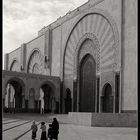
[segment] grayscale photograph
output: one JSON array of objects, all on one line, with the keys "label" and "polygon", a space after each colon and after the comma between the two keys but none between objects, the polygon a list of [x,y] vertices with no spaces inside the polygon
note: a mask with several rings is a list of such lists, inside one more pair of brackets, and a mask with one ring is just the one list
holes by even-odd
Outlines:
[{"label": "grayscale photograph", "polygon": [[2,140],[138,140],[138,77],[138,23],[138,0],[3,0],[3,12],[2,17],[3,27],[3,42],[2,46],[3,52],[2,56],[3,60],[2,71]]}]

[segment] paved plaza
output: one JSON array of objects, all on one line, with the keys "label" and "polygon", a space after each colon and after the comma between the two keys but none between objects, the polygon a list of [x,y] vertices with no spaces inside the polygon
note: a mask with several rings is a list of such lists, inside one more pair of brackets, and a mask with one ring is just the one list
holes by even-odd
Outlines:
[{"label": "paved plaza", "polygon": [[32,123],[32,120],[35,120],[38,125],[37,140],[40,140],[41,133],[40,124],[41,121],[45,121],[46,122],[47,130],[48,128],[48,124],[51,123],[53,117],[57,117],[58,120],[60,124],[59,136],[59,140],[137,140],[137,128],[113,127],[97,127],[81,126],[70,124],[69,124],[67,115],[51,115],[29,114],[4,114],[3,117],[3,140],[31,140],[31,132],[30,128]]}]

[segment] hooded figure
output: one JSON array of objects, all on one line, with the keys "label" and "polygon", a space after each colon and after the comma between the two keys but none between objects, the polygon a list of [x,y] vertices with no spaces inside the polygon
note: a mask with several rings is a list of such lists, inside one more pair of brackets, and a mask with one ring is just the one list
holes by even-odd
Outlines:
[{"label": "hooded figure", "polygon": [[52,126],[53,134],[53,138],[57,140],[58,140],[59,128],[59,124],[56,118],[53,118]]}]

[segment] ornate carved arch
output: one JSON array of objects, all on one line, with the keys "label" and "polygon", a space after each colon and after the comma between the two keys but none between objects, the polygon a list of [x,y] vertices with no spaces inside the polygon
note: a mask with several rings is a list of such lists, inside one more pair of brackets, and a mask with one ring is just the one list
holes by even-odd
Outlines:
[{"label": "ornate carved arch", "polygon": [[[97,72],[99,72],[100,68],[100,47],[99,42],[97,38],[94,34],[90,33],[87,33],[83,36],[82,37],[79,41],[76,47],[76,49],[74,55],[74,72],[73,77],[76,78],[77,78],[78,68],[79,67],[78,58],[79,52],[83,43],[88,39],[92,41],[94,45],[92,45],[93,49],[93,51],[95,51],[93,56],[90,51],[91,56],[92,55],[96,62],[97,68]],[[87,53],[86,51],[85,53]]]},{"label": "ornate carved arch", "polygon": [[40,50],[38,49],[34,49],[31,53],[28,60],[27,67],[27,73],[30,73],[43,74],[44,66],[44,60],[43,62],[44,59],[42,55],[41,54]]},{"label": "ornate carved arch", "polygon": [[11,65],[10,66],[10,71],[20,71],[20,66],[19,62],[15,57],[12,61]]},{"label": "ornate carved arch", "polygon": [[[116,69],[116,66],[117,68],[119,64],[118,61],[118,57],[119,59],[118,55],[119,51],[118,46],[119,40],[117,26],[114,20],[110,15],[109,13],[108,15],[108,12],[98,9],[95,9],[93,10],[89,12],[89,11],[84,13],[84,15],[80,16],[77,20],[77,22],[75,22],[69,32],[68,36],[67,36],[64,50],[63,57],[63,73],[62,78],[66,77],[65,76],[65,69],[67,69],[71,70],[67,67],[65,67],[65,61],[69,61],[67,60],[66,59],[66,55],[68,55],[67,51],[69,48],[69,52],[72,51],[71,52],[73,51],[72,48],[74,48],[74,41],[76,42],[74,39],[75,37],[75,39],[79,38],[77,36],[77,34],[82,31],[79,31],[79,29],[76,29],[76,28],[81,21],[87,18],[88,18],[88,16],[92,15],[96,15],[100,16],[97,21],[100,21],[100,23],[98,24],[104,25],[106,24],[107,23],[110,27],[109,31],[108,32],[112,31],[112,35],[110,36],[112,36],[109,41],[108,44],[111,42],[112,44],[112,48],[114,49],[114,53],[113,51],[110,57],[110,60],[114,60],[114,61],[113,65],[112,63],[110,69]],[[83,25],[82,24],[83,28],[81,27],[81,30],[85,30],[90,28],[91,26],[90,24],[90,27],[85,27],[86,24],[85,23]],[[91,34],[93,33],[98,39],[97,39],[100,43],[100,47],[102,46],[102,42],[100,42],[98,37],[97,36],[97,35],[92,32],[85,32]],[[69,41],[71,44],[71,49],[70,49],[69,45]],[[106,60],[103,60],[102,63],[105,63]],[[102,23],[103,20],[106,21],[106,23],[104,22],[103,24]],[[73,34],[73,38],[71,39],[72,34]],[[93,19],[90,19],[90,21],[93,21]],[[78,41],[76,45],[76,47],[78,43],[79,45]],[[88,22],[87,24],[90,22],[88,21],[86,22]],[[73,56],[69,56],[69,58],[71,57]],[[113,42],[110,41],[114,40]],[[100,18],[101,16],[102,18],[102,19]],[[95,39],[94,41],[96,42]],[[74,64],[69,64],[72,65]],[[75,68],[75,63],[74,66]]]}]

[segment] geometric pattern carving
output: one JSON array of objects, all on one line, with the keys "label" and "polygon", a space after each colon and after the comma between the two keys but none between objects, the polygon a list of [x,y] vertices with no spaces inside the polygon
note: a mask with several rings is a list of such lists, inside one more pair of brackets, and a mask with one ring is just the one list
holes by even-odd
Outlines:
[{"label": "geometric pattern carving", "polygon": [[91,54],[95,60],[96,62],[96,72],[99,72],[100,68],[100,60],[99,62],[100,54],[100,49],[99,42],[96,37],[92,34],[90,33],[86,33],[79,41],[77,46],[76,49],[74,56],[74,77],[78,77],[77,76],[79,65],[80,63],[82,58],[87,54]]},{"label": "geometric pattern carving", "polygon": [[29,60],[28,67],[28,73],[40,74],[44,74],[44,64],[43,57],[40,53],[39,51],[35,50],[32,54]]},{"label": "geometric pattern carving", "polygon": [[88,39],[88,36],[92,36],[93,40],[92,38],[93,43],[96,47],[95,46],[96,50],[92,46],[93,50],[97,53],[97,58],[95,59],[97,64],[97,71],[106,72],[110,71],[114,71],[115,68],[118,62],[117,63],[118,53],[118,44],[116,47],[115,40],[116,42],[116,37],[115,37],[113,28],[107,18],[104,18],[106,17],[102,15],[97,13],[90,13],[81,18],[73,29],[68,39],[66,46],[64,57],[64,78],[67,79],[72,79],[76,72],[75,71],[75,61],[77,61],[75,55],[76,55],[75,52],[78,52],[80,47],[76,47],[80,44],[80,45],[84,42],[80,41],[85,35]]}]

